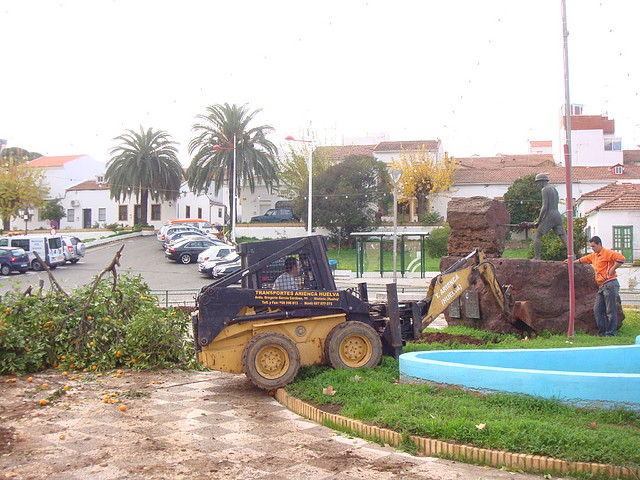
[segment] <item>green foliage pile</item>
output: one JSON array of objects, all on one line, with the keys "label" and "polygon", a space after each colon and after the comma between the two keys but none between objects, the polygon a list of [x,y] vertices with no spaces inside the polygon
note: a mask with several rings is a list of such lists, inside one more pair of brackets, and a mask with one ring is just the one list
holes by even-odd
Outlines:
[{"label": "green foliage pile", "polygon": [[517,224],[523,222],[535,222],[539,215],[542,203],[541,189],[534,183],[535,175],[533,174],[521,178],[515,181],[504,194],[504,203],[511,216],[511,223]]},{"label": "green foliage pile", "polygon": [[443,217],[436,211],[432,211],[422,215],[421,220],[424,225],[431,225],[442,221]]},{"label": "green foliage pile", "polygon": [[428,257],[435,258],[440,258],[448,255],[448,247],[447,247],[450,234],[450,227],[446,225],[431,231],[429,237],[425,237],[425,247]]},{"label": "green foliage pile", "polygon": [[[542,237],[541,246],[541,260],[547,260],[564,261],[567,257],[567,250],[564,244],[558,236],[552,230]],[[588,239],[586,233],[586,217],[573,218],[573,247],[574,254],[580,257],[585,250],[588,244]],[[528,258],[534,258],[533,243],[529,246]],[[563,223],[566,231],[567,221],[563,217]]]},{"label": "green foliage pile", "polygon": [[7,293],[0,304],[0,374],[33,372],[51,367],[58,367],[68,370],[100,371],[122,367],[137,369],[158,368],[194,368],[196,364],[193,342],[189,337],[189,319],[187,314],[172,309],[164,310],[158,307],[141,277],[120,275],[115,289],[112,281],[103,279],[98,284],[89,305],[91,285],[76,289],[67,296],[63,293],[49,293],[42,295],[25,295],[15,292]]}]

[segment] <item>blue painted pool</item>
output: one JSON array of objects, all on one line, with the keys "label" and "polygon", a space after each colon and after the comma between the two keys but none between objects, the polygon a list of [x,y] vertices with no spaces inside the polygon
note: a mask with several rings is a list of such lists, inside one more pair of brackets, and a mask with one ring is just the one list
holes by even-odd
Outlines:
[{"label": "blue painted pool", "polygon": [[640,345],[522,350],[454,350],[405,353],[400,356],[400,373],[402,381],[422,380],[462,386],[469,389],[521,393],[548,398],[554,398],[584,406],[614,407],[618,406],[640,410]]}]

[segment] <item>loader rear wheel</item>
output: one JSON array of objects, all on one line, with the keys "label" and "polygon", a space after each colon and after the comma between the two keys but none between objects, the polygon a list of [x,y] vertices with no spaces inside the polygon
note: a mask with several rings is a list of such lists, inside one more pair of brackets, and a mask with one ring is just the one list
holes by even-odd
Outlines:
[{"label": "loader rear wheel", "polygon": [[255,336],[248,342],[243,351],[242,359],[244,372],[253,384],[262,389],[270,390],[282,387],[292,382],[298,373],[301,364],[299,352],[294,342],[284,335],[276,333],[263,333]]},{"label": "loader rear wheel", "polygon": [[380,338],[374,328],[362,322],[356,321],[348,321],[338,325],[331,330],[326,339],[324,350],[327,363],[334,368],[351,369],[366,367],[372,368],[378,365],[381,359],[382,353],[382,346]]}]

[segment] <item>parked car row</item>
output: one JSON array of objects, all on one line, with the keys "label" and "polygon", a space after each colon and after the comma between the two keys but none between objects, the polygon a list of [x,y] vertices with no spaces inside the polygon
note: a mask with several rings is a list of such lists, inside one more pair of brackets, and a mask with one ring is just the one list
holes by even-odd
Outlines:
[{"label": "parked car row", "polygon": [[86,246],[78,237],[58,235],[15,235],[0,237],[0,264],[0,273],[7,275],[15,271],[24,273],[30,268],[37,272],[43,269],[42,265],[36,257],[36,253],[49,269],[53,269],[68,262],[76,263],[85,256]]}]

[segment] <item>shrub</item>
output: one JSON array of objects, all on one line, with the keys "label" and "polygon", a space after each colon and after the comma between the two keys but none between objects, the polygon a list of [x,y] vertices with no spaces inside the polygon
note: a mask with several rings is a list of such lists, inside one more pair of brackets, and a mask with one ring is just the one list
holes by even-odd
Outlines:
[{"label": "shrub", "polygon": [[91,303],[87,304],[91,286],[78,288],[68,295],[61,293],[49,293],[45,295],[23,295],[17,292],[7,293],[0,304],[0,374],[30,372],[58,366],[67,370],[102,370],[124,367],[137,369],[167,367],[179,367],[188,368],[196,366],[195,354],[192,341],[188,338],[189,320],[187,314],[171,309],[161,310],[149,294],[149,289],[139,276],[133,277],[121,275],[115,288],[112,281],[103,279],[98,284]]},{"label": "shrub", "polygon": [[[541,260],[548,260],[562,261],[567,258],[567,251],[565,245],[552,230],[542,237],[541,246]],[[588,243],[588,239],[586,235],[586,217],[573,218],[573,247],[574,252],[578,257],[584,251]],[[534,254],[533,245],[533,241],[529,248],[528,258],[533,258]],[[563,218],[564,227],[566,232],[566,218]]]},{"label": "shrub", "polygon": [[425,240],[425,245],[427,256],[434,258],[439,258],[448,255],[448,250],[447,246],[450,233],[450,227],[446,225],[442,227],[434,229]]},{"label": "shrub", "polygon": [[429,225],[437,223],[442,221],[443,217],[437,212],[436,211],[432,211],[432,212],[425,213],[422,217],[422,223],[426,225]]}]

